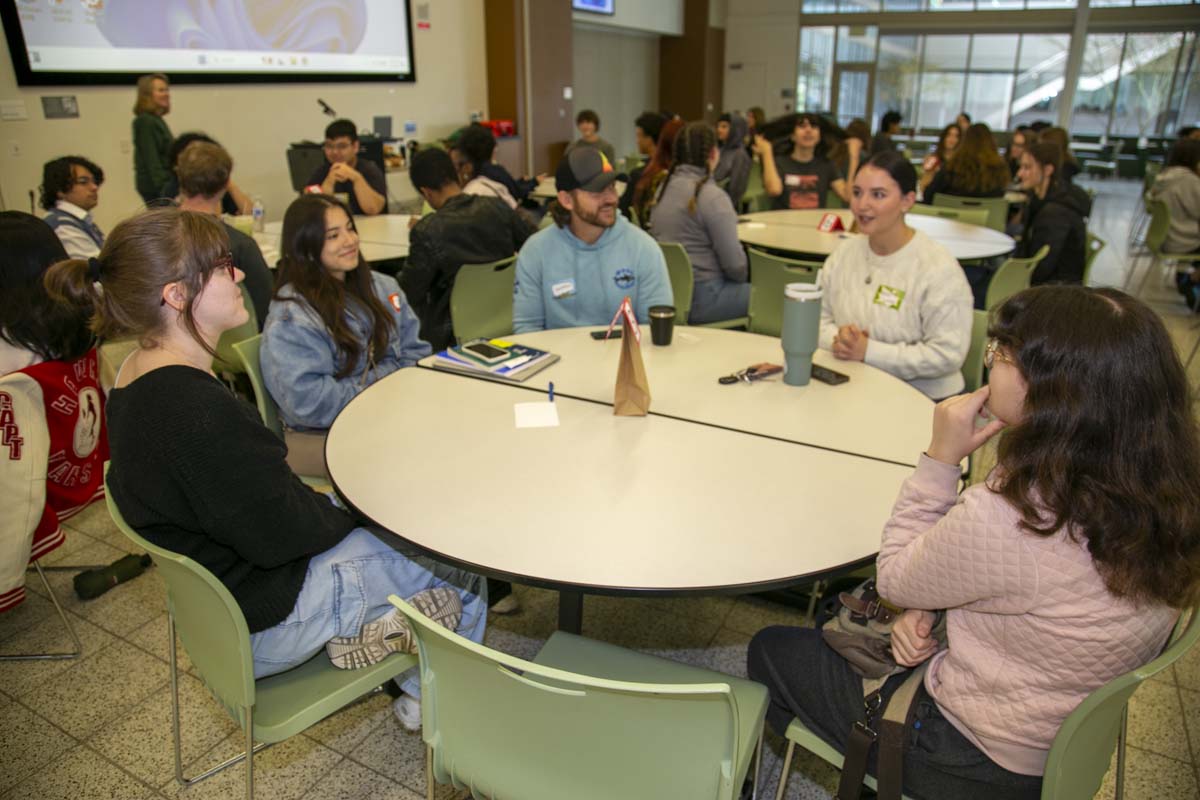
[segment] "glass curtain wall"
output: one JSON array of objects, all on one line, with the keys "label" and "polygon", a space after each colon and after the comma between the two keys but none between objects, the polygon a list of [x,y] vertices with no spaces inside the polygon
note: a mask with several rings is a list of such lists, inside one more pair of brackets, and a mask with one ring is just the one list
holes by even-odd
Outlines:
[{"label": "glass curtain wall", "polygon": [[[889,12],[997,10],[1048,9],[1076,8],[1078,0],[803,0],[802,5],[803,12],[813,14],[877,12],[881,10]],[[1172,5],[1190,5],[1196,0],[1089,0],[1090,7],[1120,7]]]}]

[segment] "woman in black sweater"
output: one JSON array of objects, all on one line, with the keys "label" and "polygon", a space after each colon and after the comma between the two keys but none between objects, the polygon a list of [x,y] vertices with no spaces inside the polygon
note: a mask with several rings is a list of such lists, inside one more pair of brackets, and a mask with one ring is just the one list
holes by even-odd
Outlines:
[{"label": "woman in black sweater", "polygon": [[1024,232],[1014,255],[1020,258],[1032,257],[1045,245],[1049,248],[1047,254],[1035,269],[1031,280],[1032,286],[1047,283],[1082,283],[1087,251],[1087,218],[1090,213],[1091,201],[1086,192],[1062,176],[1063,152],[1057,143],[1039,140],[1026,148],[1021,156],[1018,177],[1029,198],[1026,204]]},{"label": "woman in black sweater", "polygon": [[[479,642],[482,638],[486,612],[477,577],[403,555],[304,484],[287,468],[285,445],[261,423],[251,406],[235,397],[212,373],[212,359],[221,333],[244,322],[247,314],[238,284],[244,276],[232,263],[224,228],[211,216],[161,207],[128,219],[114,229],[97,259],[61,261],[46,275],[48,289],[62,300],[96,307],[93,328],[102,339],[130,335],[141,343],[121,367],[107,405],[111,458],[108,480],[112,496],[128,523],[155,544],[190,557],[212,572],[229,589],[244,614],[251,636],[256,678],[304,663],[324,646],[336,665],[345,668],[368,665],[411,645],[406,624],[385,599],[392,593],[411,596],[423,612]],[[403,688],[414,695],[417,683],[411,676]],[[413,700],[403,714],[412,718]]]}]

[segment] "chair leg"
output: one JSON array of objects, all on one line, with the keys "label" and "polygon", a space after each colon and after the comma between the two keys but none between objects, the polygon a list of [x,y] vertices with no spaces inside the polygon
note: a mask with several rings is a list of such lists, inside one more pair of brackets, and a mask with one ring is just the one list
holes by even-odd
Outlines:
[{"label": "chair leg", "polygon": [[814,621],[815,608],[827,585],[824,581],[816,580],[812,585],[806,617],[810,621]]},{"label": "chair leg", "polygon": [[755,757],[751,800],[757,800],[760,781],[760,777],[764,734],[760,729]]},{"label": "chair leg", "polygon": [[49,583],[42,566],[36,560],[33,564],[59,617],[73,642],[74,648],[71,652],[57,653],[0,655],[0,661],[39,660],[68,660],[78,658],[82,653],[82,644]]},{"label": "chair leg", "polygon": [[1137,291],[1134,293],[1134,297],[1141,298],[1143,292],[1149,276],[1154,272],[1159,265],[1159,259],[1152,255],[1145,271],[1138,285]]},{"label": "chair leg", "polygon": [[245,711],[244,742],[244,752],[250,754],[245,760],[246,764],[245,770],[246,782],[246,800],[253,800],[254,792],[254,761],[253,754],[255,749],[253,734],[253,707],[247,707]]},{"label": "chair leg", "polygon": [[1117,760],[1115,782],[1115,800],[1123,800],[1123,790],[1125,766],[1125,756],[1128,720],[1128,704],[1123,710],[1117,745]]},{"label": "chair leg", "polygon": [[435,800],[435,787],[436,783],[434,778],[432,764],[433,756],[432,747],[427,744],[426,751],[426,790],[427,800]]},{"label": "chair leg", "polygon": [[789,740],[782,769],[780,776],[775,800],[781,800],[784,796],[789,775],[790,766],[795,747],[795,742]]},{"label": "chair leg", "polygon": [[1200,336],[1198,336],[1188,357],[1185,362],[1185,369],[1189,367],[1192,361],[1196,355],[1198,350],[1200,350]]}]

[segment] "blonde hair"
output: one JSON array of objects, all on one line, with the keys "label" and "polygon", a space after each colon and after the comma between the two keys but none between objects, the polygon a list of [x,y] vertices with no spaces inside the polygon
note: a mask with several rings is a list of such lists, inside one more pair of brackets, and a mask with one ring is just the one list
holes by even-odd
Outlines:
[{"label": "blonde hair", "polygon": [[161,73],[152,73],[139,77],[136,85],[137,91],[137,97],[133,109],[133,114],[148,113],[162,116],[163,112],[155,103],[152,96],[155,80],[160,80],[169,86],[169,81],[166,75]]}]

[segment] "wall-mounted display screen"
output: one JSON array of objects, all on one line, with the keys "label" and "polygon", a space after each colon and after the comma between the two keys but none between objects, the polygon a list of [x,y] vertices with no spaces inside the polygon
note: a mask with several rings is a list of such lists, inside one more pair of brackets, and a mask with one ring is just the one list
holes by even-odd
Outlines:
[{"label": "wall-mounted display screen", "polygon": [[579,11],[602,14],[615,15],[615,0],[572,0],[572,8]]}]

